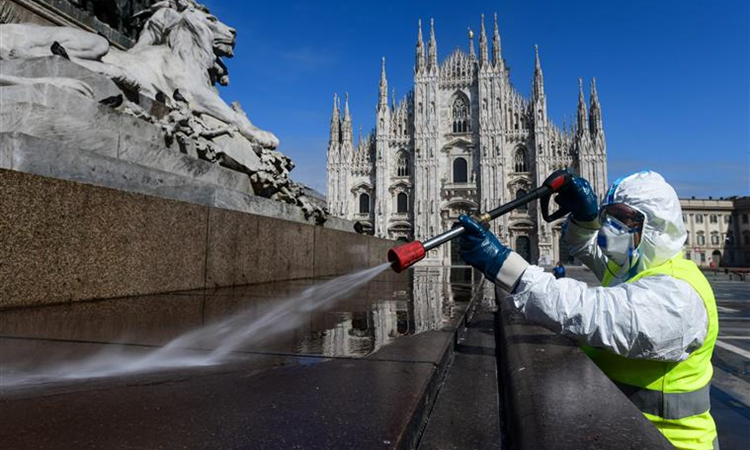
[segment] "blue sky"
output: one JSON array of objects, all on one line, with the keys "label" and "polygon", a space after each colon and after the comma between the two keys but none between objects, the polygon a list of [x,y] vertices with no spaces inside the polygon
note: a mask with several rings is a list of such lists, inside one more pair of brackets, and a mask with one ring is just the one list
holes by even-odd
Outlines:
[{"label": "blue sky", "polygon": [[493,12],[498,13],[504,57],[511,68],[511,81],[522,94],[529,95],[533,70],[533,45],[539,44],[550,116],[559,124],[564,116],[574,117],[577,99],[577,79],[596,77],[608,146],[610,179],[646,168],[659,171],[674,185],[681,197],[750,195],[750,30],[750,3],[746,0],[699,1],[695,0],[565,1],[517,0],[495,1],[381,1],[259,2],[212,0],[204,2],[220,19],[238,30],[236,57],[227,61],[232,85],[220,90],[224,99],[240,101],[254,123],[277,134],[281,141],[280,149],[297,163],[292,177],[324,192],[327,141],[333,92],[348,92],[355,130],[361,125],[366,133],[374,124],[374,110],[377,100],[381,55],[386,57],[389,86],[401,97],[412,87],[417,20],[435,18],[439,59],[446,57],[456,46],[468,48],[468,26],[478,31],[480,14],[485,13],[487,30],[491,30]]}]

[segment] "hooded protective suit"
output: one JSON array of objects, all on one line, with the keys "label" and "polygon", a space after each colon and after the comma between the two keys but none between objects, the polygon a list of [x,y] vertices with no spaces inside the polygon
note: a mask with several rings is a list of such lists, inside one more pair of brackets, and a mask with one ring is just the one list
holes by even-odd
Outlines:
[{"label": "hooded protective suit", "polygon": [[530,266],[519,257],[509,258],[497,277],[498,284],[513,292],[511,298],[515,305],[528,319],[541,324],[582,344],[603,349],[626,358],[676,362],[686,360],[691,352],[702,345],[707,333],[708,317],[703,301],[696,291],[686,282],[666,275],[650,276],[631,283],[625,283],[631,276],[646,269],[660,265],[679,254],[686,237],[679,200],[673,188],[656,172],[639,172],[613,184],[602,204],[624,203],[642,212],[646,218],[640,244],[635,250],[630,267],[620,267],[608,260],[597,244],[599,221],[580,224],[568,219],[566,236],[571,253],[589,267],[599,279],[612,278],[607,287],[589,288],[585,283],[568,278],[556,280],[540,267]]},{"label": "hooded protective suit", "polygon": [[516,307],[529,319],[578,342],[584,351],[662,433],[680,450],[718,449],[716,428],[710,412],[711,357],[718,333],[718,317],[715,299],[710,285],[695,264],[682,256],[681,249],[686,237],[678,196],[660,175],[653,172],[641,172],[617,181],[608,192],[599,208],[589,183],[574,177],[567,190],[559,192],[558,203],[571,211],[566,236],[572,253],[594,271],[604,287],[589,288],[585,283],[567,278],[557,280],[537,266],[531,266],[469,216],[458,218],[466,230],[459,242],[459,251],[462,257],[496,283],[513,293],[510,297]]}]

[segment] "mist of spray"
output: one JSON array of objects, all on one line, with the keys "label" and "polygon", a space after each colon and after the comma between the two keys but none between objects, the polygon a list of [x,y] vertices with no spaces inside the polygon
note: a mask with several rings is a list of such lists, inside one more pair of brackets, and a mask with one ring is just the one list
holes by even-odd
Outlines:
[{"label": "mist of spray", "polygon": [[[0,378],[0,387],[6,388],[67,380],[106,377],[168,369],[215,365],[226,361],[229,355],[242,346],[270,338],[299,327],[309,313],[327,308],[350,295],[389,267],[389,262],[379,266],[345,275],[310,287],[295,295],[278,301],[267,311],[259,315],[251,310],[242,311],[221,321],[198,328],[177,337],[162,347],[139,354],[127,354],[118,346],[83,359],[53,365],[30,372],[19,372],[5,371]],[[211,350],[199,351],[194,350],[205,346],[211,344]]]}]

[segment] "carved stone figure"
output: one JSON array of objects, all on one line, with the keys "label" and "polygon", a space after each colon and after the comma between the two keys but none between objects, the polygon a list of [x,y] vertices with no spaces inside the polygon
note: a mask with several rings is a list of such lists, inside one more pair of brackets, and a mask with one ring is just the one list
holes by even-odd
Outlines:
[{"label": "carved stone figure", "polygon": [[135,46],[124,52],[110,47],[109,42],[102,36],[76,29],[23,24],[0,25],[3,40],[0,44],[0,59],[27,58],[50,55],[50,45],[56,42],[63,46],[72,60],[83,66],[134,86],[144,95],[155,99],[158,92],[173,92],[178,88],[188,100],[194,110],[235,126],[245,138],[264,147],[277,148],[278,140],[272,133],[256,128],[246,116],[238,114],[229,107],[212,87],[217,67],[225,67],[217,81],[228,82],[225,66],[216,60],[222,57],[232,57],[236,34],[235,30],[222,23],[204,7],[192,1],[183,0],[176,2],[161,2],[153,5],[154,12],[145,25]]},{"label": "carved stone figure", "polygon": [[[303,189],[289,179],[289,172],[294,166],[291,160],[276,150],[280,140],[270,132],[260,129],[253,125],[237,102],[231,106],[221,99],[215,86],[229,84],[229,74],[221,58],[233,57],[236,31],[220,21],[204,6],[192,0],[164,0],[152,4],[148,10],[137,14],[140,21],[147,18],[134,46],[126,52],[113,48],[105,37],[78,29],[27,24],[0,24],[0,60],[27,59],[53,56],[52,48],[64,50],[71,62],[110,78],[126,97],[117,106],[118,112],[129,114],[162,127],[167,145],[176,145],[181,152],[248,174],[256,194],[302,207],[306,215],[320,222],[325,220],[326,212],[312,204],[304,195]],[[51,84],[91,98],[98,91],[77,78],[51,77],[26,78],[26,73],[4,73],[0,77],[0,85]],[[162,113],[156,114],[152,104],[161,105]],[[84,9],[88,2],[79,2]]]}]

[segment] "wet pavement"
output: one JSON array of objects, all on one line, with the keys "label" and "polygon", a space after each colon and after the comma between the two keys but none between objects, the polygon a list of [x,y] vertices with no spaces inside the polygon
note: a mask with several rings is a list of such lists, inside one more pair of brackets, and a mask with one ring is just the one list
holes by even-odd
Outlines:
[{"label": "wet pavement", "polygon": [[[150,355],[180,335],[242,312],[264,318],[278,303],[323,280],[308,280],[146,296],[0,312],[0,439],[5,449],[58,448],[399,448],[413,444],[448,353],[452,349],[456,331],[475,293],[469,269],[419,268],[400,275],[388,271],[344,299],[313,312],[298,308],[281,324],[260,336],[249,336],[220,364],[179,368],[174,366],[155,371],[134,371],[128,374],[71,380],[49,378],[18,386],[11,382],[27,374],[44,373],[80,360],[128,361]],[[184,351],[187,356],[200,355],[215,348],[219,341],[206,339]]]}]

